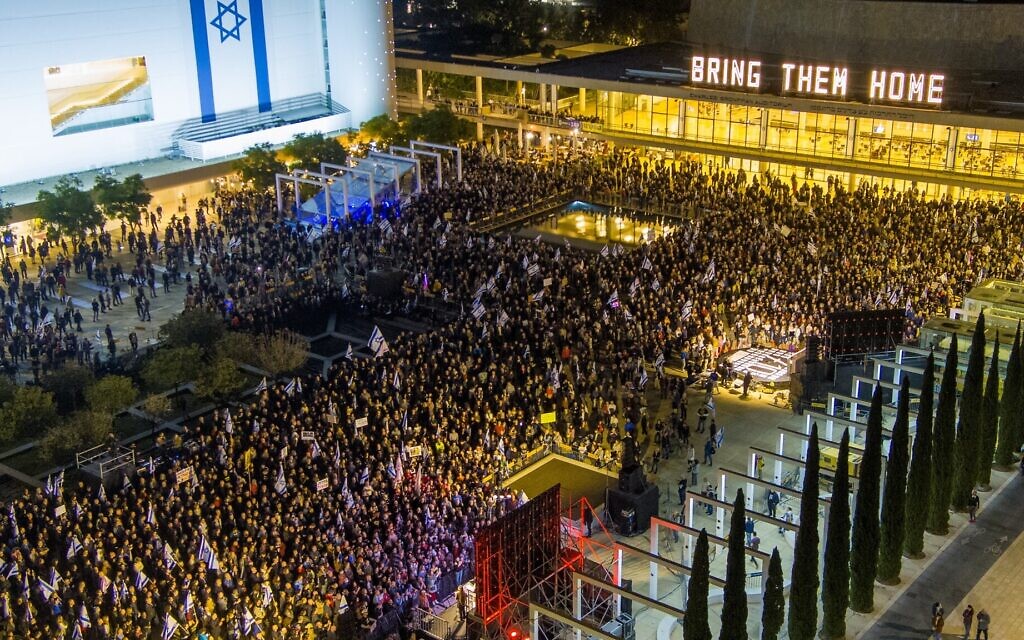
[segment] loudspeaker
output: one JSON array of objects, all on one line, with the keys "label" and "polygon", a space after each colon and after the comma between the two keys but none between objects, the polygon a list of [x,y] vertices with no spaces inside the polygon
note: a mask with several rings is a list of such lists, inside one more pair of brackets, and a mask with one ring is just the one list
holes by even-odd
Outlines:
[{"label": "loudspeaker", "polygon": [[905,311],[897,309],[884,309],[871,311],[844,311],[827,314],[824,333],[826,338],[825,355],[829,359],[850,355],[856,355],[893,349],[902,339],[905,322]]},{"label": "loudspeaker", "polygon": [[[623,614],[628,614],[632,621],[632,599],[624,597],[621,600],[621,610]],[[632,579],[621,579],[621,588],[631,591],[632,589]]]},{"label": "loudspeaker", "polygon": [[820,336],[807,336],[806,349],[806,363],[814,363],[818,362],[822,355],[822,345]]},{"label": "loudspeaker", "polygon": [[645,481],[642,466],[634,465],[622,468],[619,473],[619,491],[636,494],[643,492]]},{"label": "loudspeaker", "polygon": [[635,494],[613,489],[608,489],[607,509],[613,521],[622,535],[635,535],[649,529],[651,517],[657,515],[660,493],[657,485],[652,485],[641,493]]},{"label": "loudspeaker", "polygon": [[405,278],[405,272],[398,269],[388,269],[386,270],[373,270],[368,273],[366,282],[368,294],[384,299],[393,298],[400,296],[402,291],[402,284]]}]

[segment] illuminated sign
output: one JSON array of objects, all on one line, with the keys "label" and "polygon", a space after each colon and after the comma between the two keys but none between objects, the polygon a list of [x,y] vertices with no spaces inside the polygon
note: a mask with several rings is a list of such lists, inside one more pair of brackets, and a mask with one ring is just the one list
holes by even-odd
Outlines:
[{"label": "illuminated sign", "polygon": [[871,70],[870,89],[869,98],[899,102],[922,103],[941,105],[944,80],[944,75],[939,74],[908,73],[900,71],[875,70]]},{"label": "illuminated sign", "polygon": [[758,59],[695,55],[691,57],[690,84],[725,89],[733,88],[757,92],[764,91],[781,95],[797,95],[830,99],[862,99],[908,105],[942,106],[945,76],[939,73],[924,73],[880,68],[857,72],[844,65],[818,64],[807,64],[788,62],[780,63],[777,74],[766,74],[764,64]]},{"label": "illuminated sign", "polygon": [[693,56],[691,62],[691,82],[726,87],[736,87],[759,90],[761,82],[761,62],[756,60],[736,59],[713,57]]},{"label": "illuminated sign", "polygon": [[832,67],[825,65],[809,65],[785,63],[782,65],[783,75],[783,91],[787,93],[793,92],[811,94],[832,97],[845,97],[847,93],[848,68],[844,67]]}]

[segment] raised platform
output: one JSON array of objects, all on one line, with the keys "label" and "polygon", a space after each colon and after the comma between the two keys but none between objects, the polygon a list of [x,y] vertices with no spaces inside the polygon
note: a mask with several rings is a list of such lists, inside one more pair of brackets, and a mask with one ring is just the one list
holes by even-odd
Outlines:
[{"label": "raised platform", "polygon": [[618,488],[618,474],[612,471],[595,467],[558,454],[550,454],[504,481],[503,486],[517,492],[524,491],[530,500],[556,484],[560,484],[562,505],[568,505],[584,497],[595,507],[605,503],[607,489]]}]

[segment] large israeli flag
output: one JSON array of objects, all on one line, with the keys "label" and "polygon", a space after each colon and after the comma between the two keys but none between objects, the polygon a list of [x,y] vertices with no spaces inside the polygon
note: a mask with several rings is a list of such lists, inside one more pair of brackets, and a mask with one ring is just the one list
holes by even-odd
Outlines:
[{"label": "large israeli flag", "polygon": [[270,111],[271,104],[266,31],[263,0],[189,0],[196,61],[196,74],[201,115],[204,122],[216,120],[217,115],[228,111],[256,106],[262,111]]}]

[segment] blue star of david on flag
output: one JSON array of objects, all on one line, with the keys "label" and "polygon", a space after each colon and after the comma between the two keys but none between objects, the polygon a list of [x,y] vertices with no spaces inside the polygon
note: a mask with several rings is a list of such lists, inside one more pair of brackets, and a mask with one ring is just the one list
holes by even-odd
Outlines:
[{"label": "blue star of david on flag", "polygon": [[[240,41],[240,27],[248,20],[238,12],[237,0],[233,0],[228,4],[218,1],[218,11],[217,16],[209,23],[219,30],[220,40],[222,43],[230,37]],[[234,26],[227,26],[231,24],[232,22]]]}]

